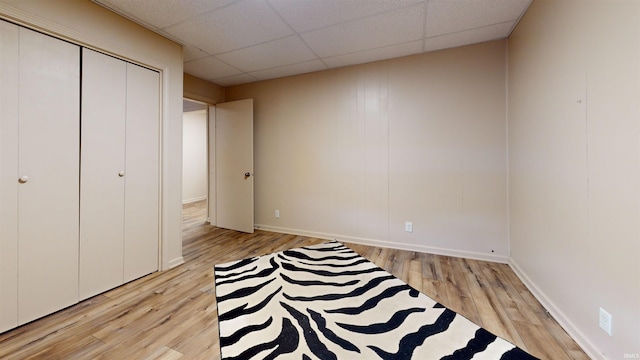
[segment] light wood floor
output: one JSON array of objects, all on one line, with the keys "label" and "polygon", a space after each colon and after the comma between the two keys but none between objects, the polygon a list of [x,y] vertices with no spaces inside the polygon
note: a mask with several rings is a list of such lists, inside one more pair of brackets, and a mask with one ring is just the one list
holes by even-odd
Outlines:
[{"label": "light wood floor", "polygon": [[[213,268],[215,264],[321,242],[325,240],[260,231],[250,234],[215,228],[205,224],[204,201],[184,206],[183,255],[186,263],[168,271],[155,273],[87,300],[79,304],[13,330],[0,334],[0,359],[210,359],[219,359],[217,316],[214,288]],[[543,359],[590,359],[586,355],[535,299],[513,272],[508,265],[405,251],[393,250],[345,243],[357,252],[434,299],[478,324]]]}]

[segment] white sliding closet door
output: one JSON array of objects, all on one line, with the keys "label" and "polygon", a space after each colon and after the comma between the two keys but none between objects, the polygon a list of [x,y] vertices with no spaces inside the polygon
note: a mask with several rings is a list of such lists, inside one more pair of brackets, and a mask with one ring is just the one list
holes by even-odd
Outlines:
[{"label": "white sliding closet door", "polygon": [[80,297],[84,299],[158,270],[159,236],[159,123],[160,114],[159,73],[89,49],[83,49],[81,192],[80,258]]},{"label": "white sliding closet door", "polygon": [[17,210],[18,206],[18,158],[17,154],[18,144],[18,120],[19,116],[18,105],[19,98],[18,94],[19,76],[17,69],[19,68],[19,27],[4,21],[0,21],[0,332],[7,330],[18,325],[18,226]]},{"label": "white sliding closet door", "polygon": [[79,146],[79,136],[80,50],[78,46],[20,27],[19,32],[19,72],[18,169],[18,175],[21,180],[18,189],[18,321],[22,324],[78,302]]},{"label": "white sliding closet door", "polygon": [[83,87],[82,112],[81,188],[80,265],[79,284],[80,298],[84,299],[123,284],[124,251],[125,139],[127,65],[124,61],[87,49],[83,49],[82,83]]},{"label": "white sliding closet door", "polygon": [[79,166],[79,135],[80,50],[78,46],[22,28],[20,32],[19,147],[19,177],[28,176],[28,181],[19,185],[19,254],[18,258],[19,288],[19,322],[24,323],[75,303],[78,299],[78,282]]},{"label": "white sliding closet door", "polygon": [[159,73],[127,62],[127,102],[126,139],[125,216],[124,282],[127,282],[158,270],[159,228],[159,157],[160,80]]},{"label": "white sliding closet door", "polygon": [[160,73],[98,52],[80,47],[0,20],[0,333],[54,312],[134,279],[158,270],[159,257],[160,173]]}]

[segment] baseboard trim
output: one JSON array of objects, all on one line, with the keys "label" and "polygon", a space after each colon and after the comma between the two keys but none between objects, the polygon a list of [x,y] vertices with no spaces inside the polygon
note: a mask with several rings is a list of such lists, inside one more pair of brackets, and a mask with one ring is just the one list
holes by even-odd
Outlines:
[{"label": "baseboard trim", "polygon": [[517,264],[513,258],[510,258],[508,263],[513,270],[523,283],[556,321],[574,340],[587,354],[591,359],[608,360],[596,347],[573,323],[526,274]]},{"label": "baseboard trim", "polygon": [[188,199],[183,200],[182,203],[183,205],[207,199],[207,196],[202,196],[200,197]]},{"label": "baseboard trim", "polygon": [[334,240],[364,245],[388,248],[434,254],[439,255],[471,259],[501,263],[508,264],[510,259],[506,256],[494,255],[451,249],[404,243],[399,243],[381,240],[348,236],[336,234],[316,232],[297,229],[278,227],[266,225],[256,224],[254,228],[262,230],[280,233],[289,234],[312,237],[323,239]]},{"label": "baseboard trim", "polygon": [[184,260],[184,259],[181,255],[180,257],[176,258],[173,259],[168,262],[168,268],[164,270],[168,270],[180,265],[181,265],[186,262]]}]

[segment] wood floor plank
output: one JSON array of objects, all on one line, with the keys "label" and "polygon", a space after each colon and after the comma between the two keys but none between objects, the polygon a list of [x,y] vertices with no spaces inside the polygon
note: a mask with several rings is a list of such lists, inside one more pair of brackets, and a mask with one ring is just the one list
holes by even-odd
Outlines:
[{"label": "wood floor plank", "polygon": [[[477,275],[473,270],[472,265],[473,261],[463,261],[464,267],[464,275],[471,297],[476,305],[480,322],[478,324],[488,329],[496,335],[504,338],[508,333],[503,326],[499,316],[490,300],[486,290],[483,287]],[[488,326],[490,325],[494,325],[490,328]]]},{"label": "wood floor plank", "polygon": [[445,282],[437,280],[423,279],[422,289],[423,293],[430,297],[436,301],[441,304],[448,304],[447,286]]},{"label": "wood floor plank", "polygon": [[[213,227],[206,222],[206,202],[202,201],[183,206],[183,265],[166,271],[152,274],[86,300],[76,305],[7,332],[0,334],[0,359],[181,359],[220,359],[213,265],[292,248],[326,242],[321,239],[256,230],[252,235]],[[507,265],[385,248],[344,243],[355,251],[437,301],[511,342],[544,359],[588,359],[588,357],[547,312]]]},{"label": "wood floor plank", "polygon": [[446,288],[448,303],[442,304],[466,317],[476,323],[480,323],[480,318],[473,300],[468,296],[469,292],[466,286],[466,282],[459,272],[457,259],[443,256],[439,259],[441,269],[442,269],[444,281],[446,282]]},{"label": "wood floor plank", "polygon": [[496,288],[491,285],[491,280],[483,275],[483,269],[489,265],[489,262],[484,262],[472,260],[466,260],[469,269],[475,276],[475,280],[482,289],[484,289],[483,294],[474,298],[478,307],[480,315],[483,319],[483,324],[489,331],[510,341],[523,349],[528,350],[520,335],[513,324],[513,320],[509,315],[509,309],[500,302],[500,297],[496,294],[504,290],[501,288]]},{"label": "wood floor plank", "polygon": [[423,282],[422,279],[422,264],[420,261],[412,260],[405,260],[404,265],[403,271],[406,271],[407,275],[406,274],[407,281],[406,281],[409,285],[418,290],[422,291]]},{"label": "wood floor plank", "polygon": [[440,262],[435,260],[437,259],[436,255],[430,254],[424,254],[421,258],[422,262],[422,276],[424,279],[435,280],[442,280],[442,271],[440,267]]},{"label": "wood floor plank", "polygon": [[[510,301],[513,301],[514,307],[509,307],[510,318],[515,321],[525,322],[537,325],[541,324],[539,316],[546,315],[546,311],[537,300],[533,299],[525,300],[522,295],[522,290],[524,286],[520,280],[508,276],[514,272],[505,264],[487,263],[486,267],[491,268],[493,275],[500,279],[500,283],[503,287]],[[530,293],[527,289],[526,293]]]},{"label": "wood floor plank", "polygon": [[149,356],[144,359],[147,360],[175,360],[179,359],[183,357],[183,354],[179,352],[165,346],[163,346],[155,352]]},{"label": "wood floor plank", "polygon": [[543,326],[530,324],[526,324],[518,322],[514,322],[514,325],[522,337],[528,351],[543,359],[564,360],[569,360],[573,359],[569,355],[553,337]]}]

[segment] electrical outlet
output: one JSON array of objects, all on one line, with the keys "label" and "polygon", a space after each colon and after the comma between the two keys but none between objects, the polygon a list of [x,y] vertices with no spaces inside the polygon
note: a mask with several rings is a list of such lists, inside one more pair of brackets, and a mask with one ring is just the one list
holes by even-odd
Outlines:
[{"label": "electrical outlet", "polygon": [[405,230],[406,232],[410,232],[410,234],[413,230],[413,226],[412,222],[405,222]]},{"label": "electrical outlet", "polygon": [[275,210],[275,217],[278,218],[280,217],[280,213],[279,210]]},{"label": "electrical outlet", "polygon": [[612,334],[612,316],[606,311],[600,307],[599,312],[599,325],[610,337]]}]

